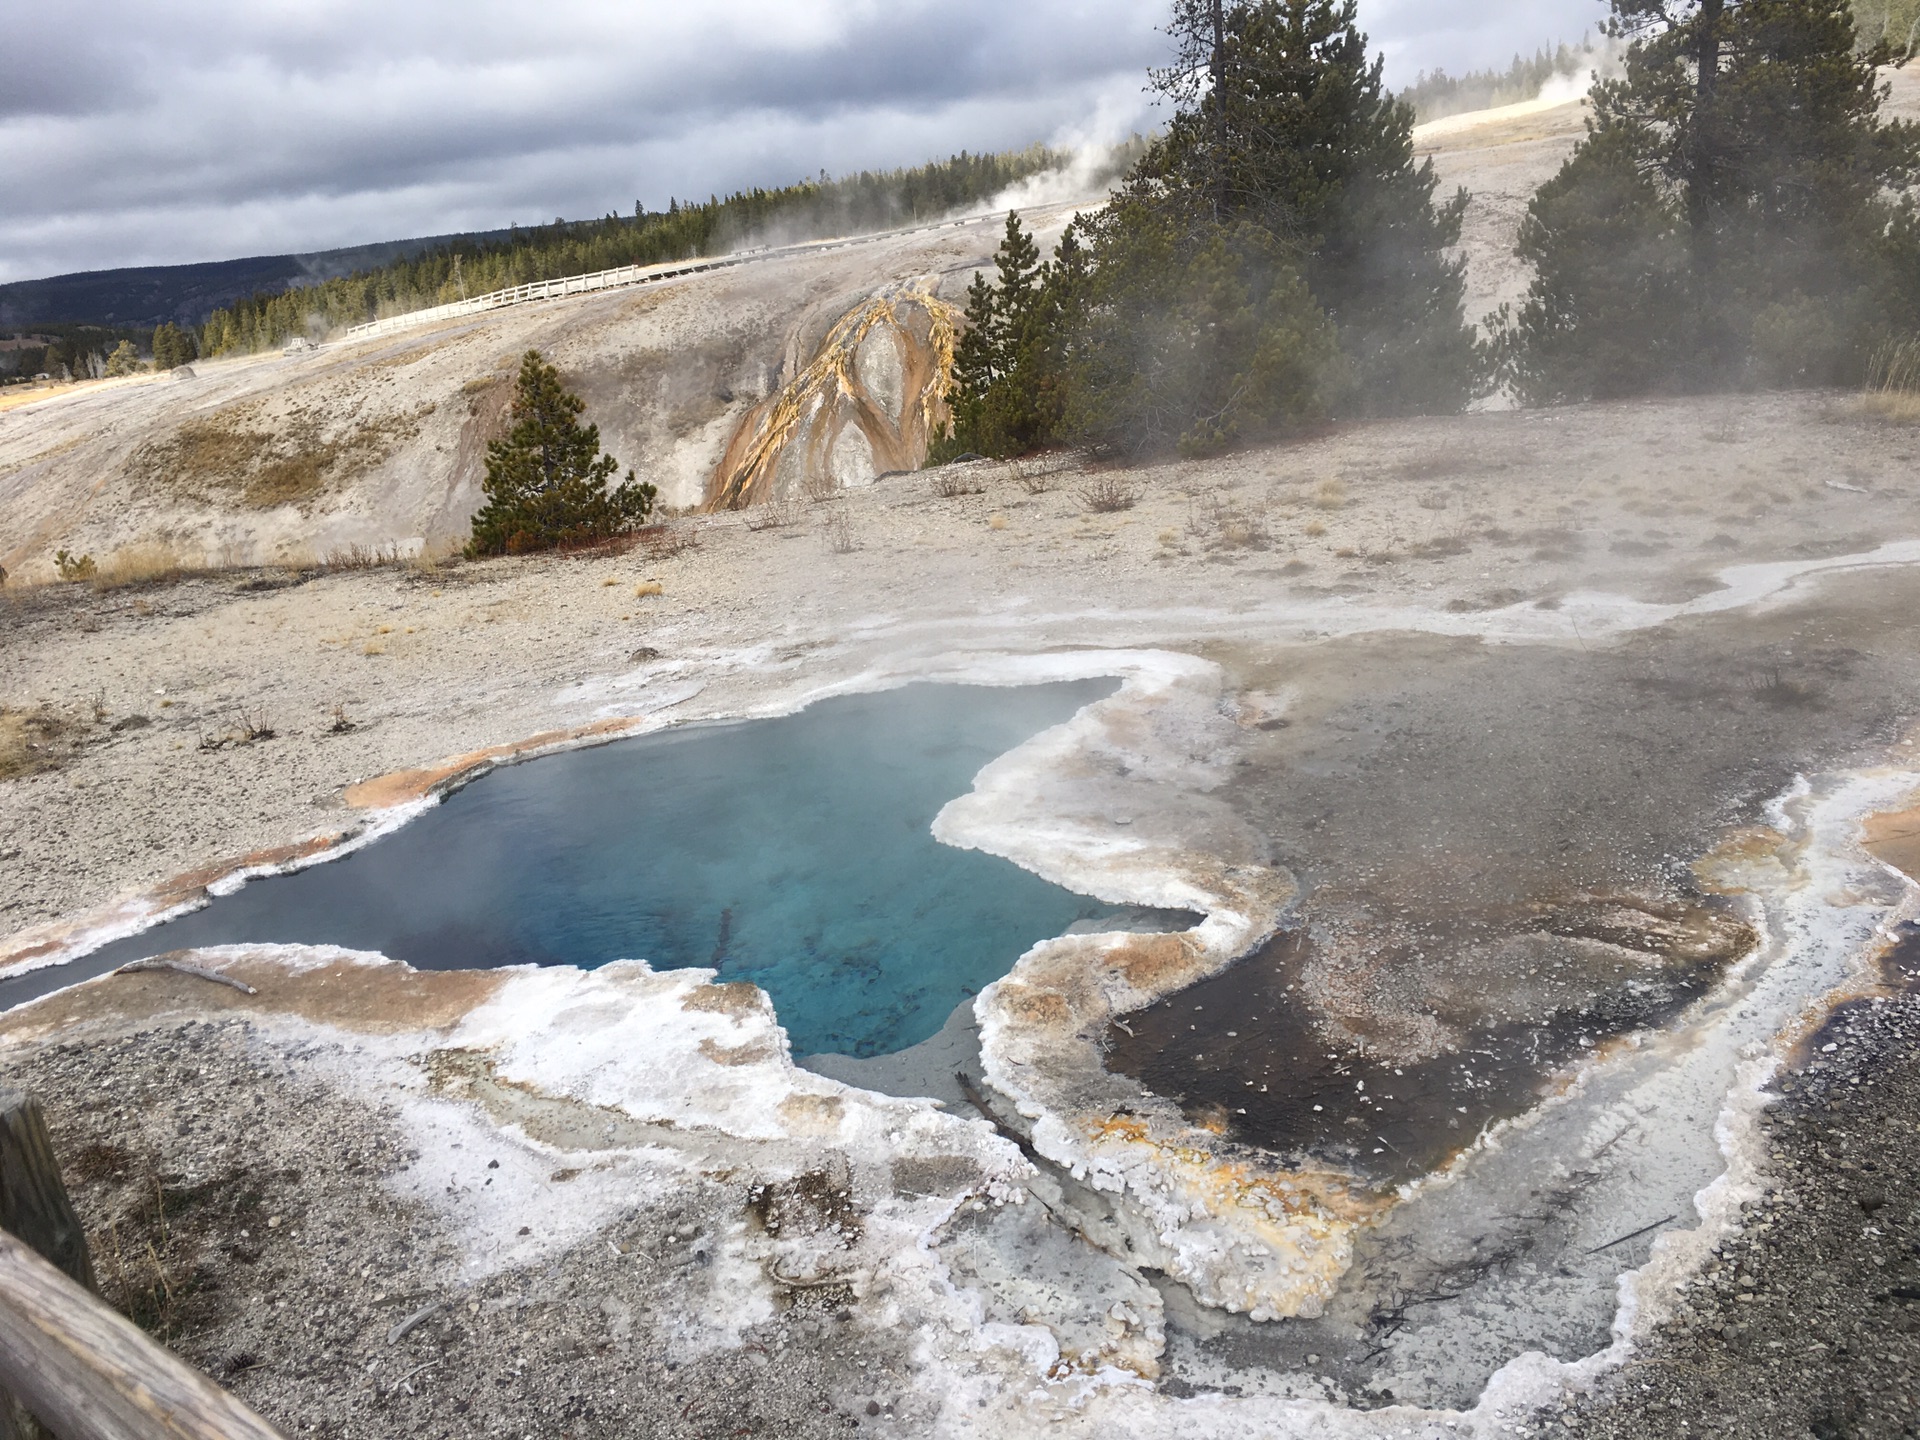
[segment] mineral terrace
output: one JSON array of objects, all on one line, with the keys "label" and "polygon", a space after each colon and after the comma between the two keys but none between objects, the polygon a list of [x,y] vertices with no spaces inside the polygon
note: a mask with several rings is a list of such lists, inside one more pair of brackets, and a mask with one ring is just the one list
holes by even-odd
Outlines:
[{"label": "mineral terrace", "polygon": [[[1632,1435],[1899,1435],[1920,1411],[1920,1224],[1911,923],[1920,915],[1920,429],[1878,421],[1844,393],[1691,399],[1358,425],[1222,460],[1116,471],[1067,456],[919,473],[956,301],[996,238],[993,218],[289,356],[208,363],[190,380],[119,381],[0,413],[0,951],[6,982],[52,992],[0,1015],[6,1077],[42,1096],[110,1298],[293,1435]],[[1110,903],[1198,913],[1187,932],[1071,934],[1038,946],[923,1047],[881,1060],[796,1063],[767,997],[699,970],[414,971],[376,954],[235,946],[180,958],[237,986],[174,969],[59,987],[58,962],[257,873],[366,843],[493,765],[691,721],[787,713],[823,696],[933,679],[1000,685],[1107,674],[1116,693],[987,767],[935,829]],[[678,513],[631,550],[482,562],[452,561],[519,354],[554,356],[620,459],[656,479]],[[1580,130],[1574,105],[1432,130],[1424,143],[1476,197],[1467,243],[1480,308],[1513,295],[1518,207]],[[113,584],[53,584],[57,548],[96,555]]]}]

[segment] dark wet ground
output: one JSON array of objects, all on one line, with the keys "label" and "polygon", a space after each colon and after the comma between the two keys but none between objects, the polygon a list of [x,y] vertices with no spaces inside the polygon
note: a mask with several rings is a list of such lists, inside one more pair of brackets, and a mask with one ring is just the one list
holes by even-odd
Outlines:
[{"label": "dark wet ground", "polygon": [[1726,906],[1698,893],[1689,868],[1730,826],[1755,823],[1798,773],[1861,762],[1891,742],[1920,704],[1920,579],[1898,571],[1829,578],[1805,605],[1681,622],[1607,647],[1552,649],[1404,635],[1334,642],[1263,657],[1220,653],[1247,689],[1292,693],[1284,724],[1247,732],[1241,769],[1227,794],[1304,891],[1287,933],[1227,972],[1109,1029],[1109,1066],[1180,1102],[1192,1119],[1266,1150],[1338,1160],[1375,1181],[1398,1181],[1440,1165],[1490,1121],[1529,1109],[1556,1071],[1606,1039],[1671,1020],[1752,942]]},{"label": "dark wet ground", "polygon": [[[1880,762],[1920,709],[1920,576],[1881,572],[1831,578],[1806,599],[1768,611],[1684,621],[1608,648],[1497,647],[1414,636],[1343,642],[1259,657],[1217,653],[1252,690],[1293,693],[1286,726],[1250,732],[1231,798],[1303,889],[1286,933],[1238,966],[1110,1030],[1110,1063],[1181,1103],[1194,1120],[1277,1154],[1337,1159],[1378,1184],[1440,1165],[1491,1119],[1524,1112],[1588,1042],[1671,1021],[1743,947],[1728,902],[1700,894],[1690,866],[1735,827],[1765,823],[1765,806],[1802,775]],[[1617,1305],[1615,1276],[1642,1263],[1674,1205],[1619,1195],[1620,1231],[1595,1238],[1578,1224],[1580,1187],[1604,1182],[1579,1168],[1520,1188],[1473,1236],[1425,1234],[1414,1217],[1368,1236],[1323,1319],[1266,1326],[1199,1312],[1169,1285],[1169,1387],[1203,1389],[1258,1372],[1322,1375],[1352,1402],[1470,1404],[1494,1369],[1524,1349],[1569,1360],[1605,1348]],[[1740,1376],[1790,1350],[1800,1259],[1774,1254],[1797,1278],[1778,1290],[1778,1330],[1691,1338],[1712,1350],[1720,1401],[1688,1395],[1691,1348],[1670,1377],[1666,1412],[1627,1407],[1606,1434],[1899,1435],[1885,1403],[1914,1395],[1908,1370],[1878,1368],[1863,1410],[1832,1399],[1847,1370],[1821,1351],[1822,1409],[1857,1427],[1808,1431],[1814,1414],[1788,1386],[1768,1389],[1775,1414],[1739,1393]],[[1836,1277],[1813,1318],[1860,1334],[1875,1312]],[[1909,1168],[1914,1106],[1903,1099],[1875,1113]],[[1903,1045],[1918,1034],[1905,1001],[1863,1008],[1880,1032],[1898,1014]],[[1840,1268],[1917,1263],[1903,1240],[1892,1250]],[[1816,1150],[1802,1162],[1806,1194],[1831,1181]],[[1850,1200],[1808,1218],[1844,1237]],[[1853,1145],[1851,1175],[1891,1163]],[[1920,971],[1912,946],[1888,964]],[[1663,1412],[1673,1424],[1632,1428]]]},{"label": "dark wet ground", "polygon": [[1456,1050],[1418,1062],[1328,1043],[1316,1032],[1299,997],[1300,977],[1313,942],[1304,932],[1285,932],[1228,971],[1146,1011],[1127,1016],[1108,1030],[1108,1066],[1177,1101],[1188,1116],[1245,1144],[1301,1162],[1310,1159],[1336,1162],[1388,1188],[1440,1168],[1490,1123],[1526,1110],[1538,1099],[1543,1079],[1609,1039],[1644,1026],[1661,1024],[1708,988],[1720,971],[1719,960],[1658,968],[1535,1024],[1503,1022],[1477,1032]]}]

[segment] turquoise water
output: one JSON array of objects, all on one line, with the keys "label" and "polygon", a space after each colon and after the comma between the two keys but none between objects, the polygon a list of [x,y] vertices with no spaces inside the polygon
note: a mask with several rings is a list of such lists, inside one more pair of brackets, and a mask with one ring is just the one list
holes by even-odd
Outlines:
[{"label": "turquoise water", "polygon": [[0,983],[0,1007],[136,959],[186,947],[255,942],[330,944],[381,952],[423,968],[478,968],[531,962],[592,967],[618,958],[646,959],[657,968],[713,966],[724,980],[750,980],[769,992],[797,1053],[887,1054],[932,1037],[959,1003],[1007,972],[1024,949],[1111,908],[1043,881],[1007,861],[934,842],[929,825],[986,763],[1117,688],[1105,679],[1010,689],[927,685],[821,702],[783,719],[686,728],[535,760],[489,774],[389,836],[334,862],[250,883],[233,895],[71,964]]}]

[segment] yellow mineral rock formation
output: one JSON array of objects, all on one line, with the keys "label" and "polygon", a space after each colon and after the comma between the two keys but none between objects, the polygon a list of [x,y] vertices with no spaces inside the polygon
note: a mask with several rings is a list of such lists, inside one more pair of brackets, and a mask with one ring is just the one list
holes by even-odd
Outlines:
[{"label": "yellow mineral rock formation", "polygon": [[829,494],[838,489],[868,485],[878,474],[921,467],[931,438],[948,424],[946,404],[959,312],[933,294],[929,280],[893,284],[840,318],[806,369],[742,421],[710,482],[706,509],[738,509],[755,503]]}]

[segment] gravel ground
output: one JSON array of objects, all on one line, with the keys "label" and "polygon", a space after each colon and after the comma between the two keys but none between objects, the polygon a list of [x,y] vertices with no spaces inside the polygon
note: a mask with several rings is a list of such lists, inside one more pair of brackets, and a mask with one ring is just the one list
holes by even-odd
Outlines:
[{"label": "gravel ground", "polygon": [[702,1237],[745,1205],[744,1185],[712,1180],[680,1186],[666,1203],[641,1206],[549,1264],[466,1283],[456,1269],[457,1244],[431,1212],[395,1199],[381,1180],[412,1163],[387,1115],[323,1082],[328,1044],[303,1031],[295,1045],[252,1020],[170,1018],[115,1035],[12,1054],[7,1079],[39,1094],[91,1243],[104,1296],[291,1435],[456,1437],[821,1436],[912,1418],[910,1337],[867,1327],[830,1291],[808,1292],[733,1348],[689,1347],[674,1329],[673,1312],[697,1300],[710,1272]]},{"label": "gravel ground", "polygon": [[1604,1385],[1589,1410],[1564,1414],[1560,1424],[1578,1434],[1627,1440],[1708,1436],[1878,1440],[1920,1434],[1920,1123],[1920,996],[1910,994],[1848,1006],[1811,1044],[1809,1057],[1780,1077],[1770,1118],[1773,1183],[1741,1232],[1721,1245],[1672,1318]]}]

